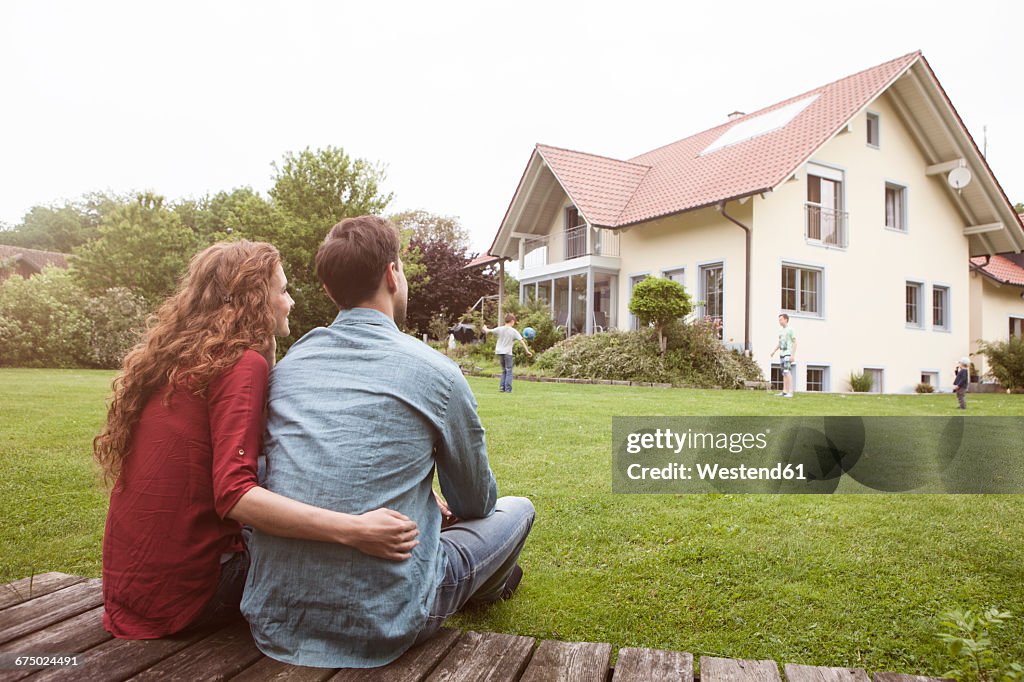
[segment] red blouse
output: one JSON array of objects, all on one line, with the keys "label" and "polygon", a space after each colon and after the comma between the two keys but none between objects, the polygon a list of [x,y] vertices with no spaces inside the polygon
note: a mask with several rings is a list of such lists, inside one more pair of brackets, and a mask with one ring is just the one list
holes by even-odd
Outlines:
[{"label": "red blouse", "polygon": [[154,639],[180,631],[196,618],[214,593],[219,580],[220,555],[244,549],[240,523],[225,517],[243,495],[257,485],[257,458],[262,442],[268,371],[267,363],[261,355],[249,349],[235,365],[211,382],[205,400],[179,388],[165,407],[166,386],[150,398],[133,433],[132,446],[111,496],[103,545],[104,627],[117,638]]}]

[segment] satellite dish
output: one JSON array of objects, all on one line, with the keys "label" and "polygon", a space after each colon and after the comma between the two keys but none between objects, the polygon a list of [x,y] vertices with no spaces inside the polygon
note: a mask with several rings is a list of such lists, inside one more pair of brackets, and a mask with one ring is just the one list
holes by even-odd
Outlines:
[{"label": "satellite dish", "polygon": [[969,169],[963,166],[961,166],[950,171],[947,177],[948,184],[959,192],[971,182],[972,175]]}]

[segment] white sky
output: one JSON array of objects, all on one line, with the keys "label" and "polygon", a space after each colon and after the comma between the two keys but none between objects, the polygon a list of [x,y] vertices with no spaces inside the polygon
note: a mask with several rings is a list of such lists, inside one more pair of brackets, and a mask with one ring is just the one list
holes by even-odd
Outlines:
[{"label": "white sky", "polygon": [[806,2],[519,1],[515,2],[106,2],[3,1],[0,5],[0,222],[15,225],[31,206],[75,198],[89,191],[151,189],[174,199],[248,186],[265,193],[271,187],[272,163],[286,152],[332,145],[387,166],[386,189],[396,193],[388,212],[416,208],[458,216],[471,232],[474,251],[489,247],[536,141],[624,159],[719,124],[735,109],[748,112],[921,48],[979,146],[988,125],[988,161],[1012,202],[1024,201],[1024,54],[1019,50],[1024,4],[1018,0]]}]

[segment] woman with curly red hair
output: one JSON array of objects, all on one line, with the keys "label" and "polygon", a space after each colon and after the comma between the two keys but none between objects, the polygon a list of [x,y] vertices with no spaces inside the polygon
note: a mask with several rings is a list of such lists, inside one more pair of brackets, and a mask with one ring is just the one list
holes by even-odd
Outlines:
[{"label": "woman with curly red hair", "polygon": [[249,561],[243,536],[243,523],[274,535],[346,544],[372,556],[396,560],[408,559],[418,533],[414,522],[397,512],[383,508],[358,516],[319,509],[275,494],[257,485],[257,459],[262,442],[268,374],[276,353],[276,337],[289,334],[288,316],[293,304],[277,250],[271,244],[243,241],[217,243],[194,257],[176,293],[161,306],[142,341],[126,356],[121,374],[115,380],[106,425],[94,442],[94,453],[112,487],[103,547],[104,627],[118,638],[153,639],[203,624],[212,624],[237,611]]}]

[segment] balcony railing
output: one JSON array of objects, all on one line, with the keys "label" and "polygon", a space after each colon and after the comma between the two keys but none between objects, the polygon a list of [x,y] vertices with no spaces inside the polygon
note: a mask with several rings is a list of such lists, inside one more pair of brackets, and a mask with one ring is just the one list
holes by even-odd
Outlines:
[{"label": "balcony railing", "polygon": [[838,248],[848,248],[848,212],[835,209],[808,202],[805,206],[805,238],[809,241],[816,242],[822,245]]},{"label": "balcony railing", "polygon": [[522,268],[530,268],[591,255],[619,257],[619,233],[609,230],[591,228],[590,250],[587,246],[587,226],[580,226],[569,230],[557,232],[534,239],[526,240]]}]

